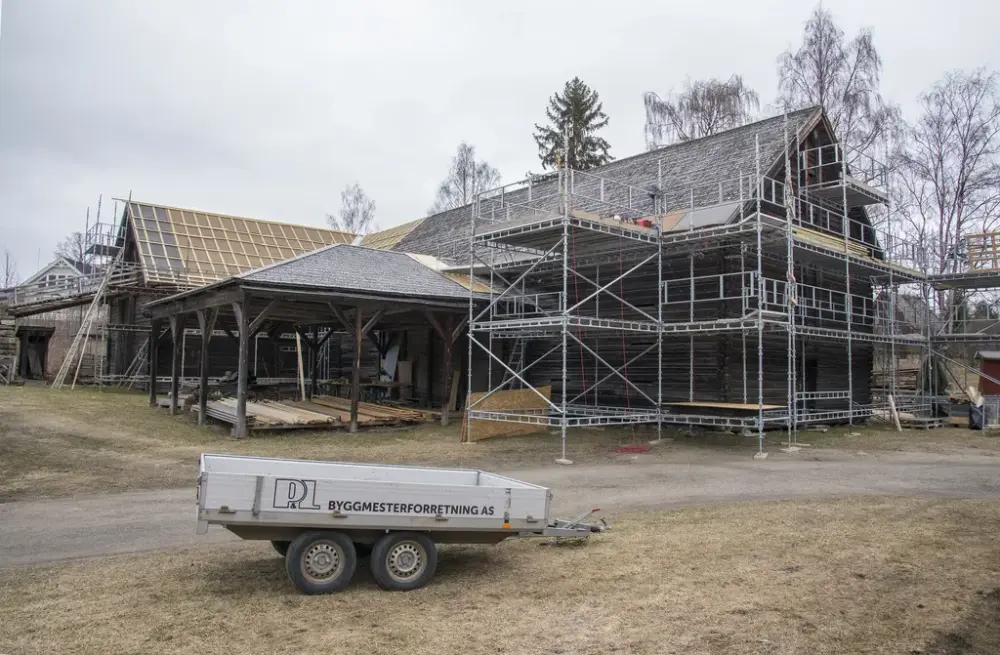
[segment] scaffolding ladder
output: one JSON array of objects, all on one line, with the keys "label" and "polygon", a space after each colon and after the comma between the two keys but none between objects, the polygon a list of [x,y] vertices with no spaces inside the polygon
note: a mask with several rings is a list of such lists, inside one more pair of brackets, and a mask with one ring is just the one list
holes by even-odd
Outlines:
[{"label": "scaffolding ladder", "polygon": [[149,341],[149,336],[140,347],[137,353],[119,381],[117,386],[131,389],[134,385],[139,375],[144,369],[146,365],[148,357],[147,357]]},{"label": "scaffolding ladder", "polygon": [[[524,338],[518,337],[513,342],[507,363],[508,369],[505,370],[499,386],[503,387],[512,381],[514,377],[510,370],[520,371],[524,368],[525,342]],[[510,388],[515,388],[521,386],[516,383],[512,383]]]},{"label": "scaffolding ladder", "polygon": [[105,294],[115,270],[122,261],[124,250],[122,247],[118,252],[106,271],[90,305],[55,377],[51,385],[52,389],[60,389],[64,386],[66,378],[74,362],[76,363],[72,380],[71,388],[75,387],[76,380],[82,363],[87,341],[99,312]]}]

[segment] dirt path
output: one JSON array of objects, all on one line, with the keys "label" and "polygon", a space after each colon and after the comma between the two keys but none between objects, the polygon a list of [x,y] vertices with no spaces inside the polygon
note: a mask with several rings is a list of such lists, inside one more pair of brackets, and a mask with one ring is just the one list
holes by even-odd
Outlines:
[{"label": "dirt path", "polygon": [[[867,494],[927,495],[951,497],[1000,497],[1000,460],[996,456],[907,453],[862,454],[828,450],[806,451],[789,456],[775,454],[762,462],[727,453],[685,457],[669,463],[644,463],[640,457],[631,462],[590,466],[550,467],[504,472],[515,477],[553,488],[555,512],[565,516],[595,506],[608,512],[699,503]],[[111,554],[160,550],[236,541],[226,530],[213,528],[207,536],[195,536],[194,487],[186,489],[140,492],[0,504],[0,568]]]}]

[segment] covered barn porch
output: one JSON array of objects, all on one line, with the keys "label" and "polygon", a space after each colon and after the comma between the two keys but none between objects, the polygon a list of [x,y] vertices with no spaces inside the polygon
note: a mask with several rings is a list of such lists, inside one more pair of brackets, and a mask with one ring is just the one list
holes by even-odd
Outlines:
[{"label": "covered barn porch", "polygon": [[[251,346],[258,333],[277,334],[294,331],[303,343],[303,372],[309,371],[304,396],[310,400],[319,390],[317,359],[324,344],[333,334],[346,335],[352,346],[352,373],[349,385],[350,431],[357,431],[359,406],[362,400],[362,360],[373,343],[381,358],[386,356],[391,334],[412,333],[434,335],[424,342],[423,360],[427,363],[418,384],[433,386],[432,377],[444,385],[441,423],[447,426],[459,368],[455,344],[466,330],[469,308],[469,290],[405,254],[343,245],[337,245],[153,302],[146,306],[151,324],[147,368],[150,379],[155,380],[161,363],[160,350],[170,347],[170,412],[178,411],[182,361],[182,340],[185,330],[195,329],[200,337],[197,407],[199,424],[208,421],[208,365],[214,340],[230,338],[237,346],[234,437],[247,436],[250,427],[247,409]],[[157,405],[155,385],[149,385],[150,406]]]}]

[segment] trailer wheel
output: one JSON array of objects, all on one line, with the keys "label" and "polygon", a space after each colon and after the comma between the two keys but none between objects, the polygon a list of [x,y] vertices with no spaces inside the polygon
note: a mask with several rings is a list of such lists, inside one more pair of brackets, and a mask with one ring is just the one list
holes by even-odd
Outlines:
[{"label": "trailer wheel", "polygon": [[436,569],[438,556],[437,549],[433,541],[424,534],[400,532],[387,534],[376,542],[372,550],[370,564],[372,575],[379,586],[388,590],[410,590],[419,588],[428,583],[433,576]]},{"label": "trailer wheel", "polygon": [[280,556],[285,557],[290,545],[290,541],[276,541],[272,540],[271,543],[274,549]]},{"label": "trailer wheel", "polygon": [[307,594],[322,594],[337,591],[348,585],[356,569],[356,555],[354,545],[344,533],[330,531],[302,533],[290,543],[286,556],[286,569],[291,580],[300,591]]}]

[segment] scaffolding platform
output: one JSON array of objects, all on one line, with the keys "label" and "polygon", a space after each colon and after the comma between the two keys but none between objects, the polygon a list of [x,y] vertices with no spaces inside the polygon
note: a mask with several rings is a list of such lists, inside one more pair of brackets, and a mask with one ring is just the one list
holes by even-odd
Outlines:
[{"label": "scaffolding platform", "polygon": [[928,276],[927,280],[929,284],[938,289],[964,289],[962,290],[1000,288],[1000,269],[981,269],[962,272],[935,274]]}]

